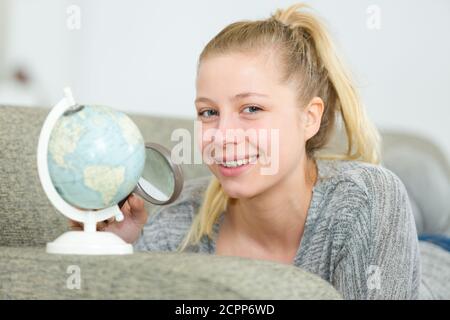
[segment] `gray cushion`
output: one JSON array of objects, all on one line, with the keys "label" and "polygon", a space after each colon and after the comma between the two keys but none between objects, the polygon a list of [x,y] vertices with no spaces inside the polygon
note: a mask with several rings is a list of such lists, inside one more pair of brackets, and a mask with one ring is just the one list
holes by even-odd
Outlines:
[{"label": "gray cushion", "polygon": [[40,245],[60,235],[67,225],[67,220],[53,208],[44,193],[38,179],[36,160],[37,143],[40,127],[43,123],[46,110],[30,108],[16,108],[0,107],[0,240],[0,245],[27,246]]},{"label": "gray cushion", "polygon": [[438,246],[428,242],[420,241],[421,265],[421,286],[419,292],[419,297],[422,299],[450,299],[450,256],[449,252]]},{"label": "gray cushion", "polygon": [[389,132],[383,134],[384,145],[383,154],[383,164],[388,168],[398,175],[405,185],[412,203],[412,207],[416,222],[419,234],[424,233],[443,234],[450,235],[450,167],[448,161],[445,156],[432,141],[424,138],[401,133]]},{"label": "gray cushion", "polygon": [[[174,299],[340,299],[341,297],[331,285],[317,276],[296,267],[268,261],[240,258],[198,254],[143,252],[125,256],[79,256],[47,255],[43,248],[26,248],[0,247],[0,299]],[[70,265],[79,268],[81,282],[75,282],[68,272]],[[73,287],[80,283],[80,290]]]}]

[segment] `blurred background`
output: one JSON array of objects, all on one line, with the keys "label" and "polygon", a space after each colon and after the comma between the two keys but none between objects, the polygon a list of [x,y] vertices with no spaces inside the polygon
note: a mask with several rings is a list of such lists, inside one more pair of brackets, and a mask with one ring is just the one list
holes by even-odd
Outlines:
[{"label": "blurred background", "polygon": [[[266,18],[278,8],[282,8],[299,1],[249,0],[218,1],[214,0],[169,1],[155,0],[110,1],[102,0],[69,1],[61,0],[0,0],[0,104],[50,107],[60,100],[65,86],[71,87],[78,102],[108,105],[126,112],[188,118],[194,118],[195,78],[197,58],[205,44],[226,25],[237,20]],[[379,128],[416,133],[432,140],[450,157],[450,0],[421,1],[417,0],[339,0],[307,1],[327,22],[341,52],[354,77],[370,116]]]}]

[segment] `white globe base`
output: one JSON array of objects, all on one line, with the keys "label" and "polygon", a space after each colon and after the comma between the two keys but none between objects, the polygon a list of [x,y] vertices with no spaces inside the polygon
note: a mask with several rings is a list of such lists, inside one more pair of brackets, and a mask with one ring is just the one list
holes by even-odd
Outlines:
[{"label": "white globe base", "polygon": [[46,249],[47,253],[56,254],[92,255],[114,255],[133,254],[133,246],[124,241],[116,235],[110,232],[97,232],[75,231],[69,231],[60,236],[52,242],[47,244]]}]

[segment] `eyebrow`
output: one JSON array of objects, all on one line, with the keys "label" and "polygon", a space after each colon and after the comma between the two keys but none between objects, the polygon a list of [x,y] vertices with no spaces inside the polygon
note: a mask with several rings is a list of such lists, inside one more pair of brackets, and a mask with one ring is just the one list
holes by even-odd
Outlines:
[{"label": "eyebrow", "polygon": [[[258,93],[254,92],[245,92],[237,94],[229,100],[233,101],[245,98],[252,96],[264,97],[268,97],[268,95]],[[216,103],[212,100],[208,98],[204,97],[198,97],[197,99],[196,97],[195,103],[200,102],[211,102],[215,104]]]}]

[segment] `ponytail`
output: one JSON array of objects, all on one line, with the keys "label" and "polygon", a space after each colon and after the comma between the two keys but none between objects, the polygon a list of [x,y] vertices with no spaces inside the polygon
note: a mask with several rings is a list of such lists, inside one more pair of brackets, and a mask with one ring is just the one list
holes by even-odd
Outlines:
[{"label": "ponytail", "polygon": [[[309,80],[314,83],[323,83],[322,91],[328,94],[330,99],[324,99],[326,109],[324,117],[329,116],[327,112],[333,114],[333,119],[328,121],[334,121],[335,113],[338,113],[345,127],[347,142],[347,149],[345,154],[328,155],[326,158],[357,160],[376,164],[380,162],[380,137],[377,130],[368,118],[357,92],[347,71],[340,59],[327,31],[322,22],[310,13],[297,10],[308,7],[303,4],[295,4],[285,10],[277,10],[271,18],[289,28],[298,34],[305,35],[307,40],[300,39],[299,41],[307,41],[311,43],[301,46],[311,50],[310,54],[303,55],[312,61],[304,61],[304,66],[311,68],[316,64],[322,67],[325,72],[316,72],[316,76],[312,73]],[[323,121],[318,134],[310,140],[306,151],[315,151],[322,148],[331,136],[332,130],[327,121]],[[311,97],[316,93],[312,91],[305,95]],[[323,78],[315,80],[314,78]]]}]

